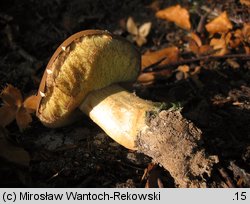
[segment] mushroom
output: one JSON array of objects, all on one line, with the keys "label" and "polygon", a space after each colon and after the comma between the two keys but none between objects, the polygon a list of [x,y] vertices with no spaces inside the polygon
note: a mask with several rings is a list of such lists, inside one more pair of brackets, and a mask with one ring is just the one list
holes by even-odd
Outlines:
[{"label": "mushroom", "polygon": [[140,70],[140,55],[136,48],[129,42],[122,38],[114,35],[106,31],[96,30],[88,30],[74,34],[62,43],[51,58],[44,73],[39,89],[37,97],[37,106],[36,115],[46,127],[59,127],[65,125],[73,120],[78,114],[79,110],[85,113],[97,124],[112,138],[117,142],[127,148],[144,153],[152,157],[154,161],[159,163],[167,169],[174,178],[177,184],[182,187],[195,186],[204,186],[205,179],[204,174],[210,175],[212,165],[216,162],[216,158],[206,156],[204,149],[200,148],[201,136],[201,131],[188,121],[181,115],[180,110],[162,110],[162,104],[142,99],[122,88],[118,83],[137,80],[136,79]]}]

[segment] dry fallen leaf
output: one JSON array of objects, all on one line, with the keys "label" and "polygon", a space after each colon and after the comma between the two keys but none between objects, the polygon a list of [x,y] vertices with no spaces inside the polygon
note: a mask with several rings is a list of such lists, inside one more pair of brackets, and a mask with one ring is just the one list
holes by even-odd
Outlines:
[{"label": "dry fallen leaf", "polygon": [[216,52],[213,54],[216,56],[222,56],[228,53],[229,53],[228,45],[230,41],[231,37],[231,33],[227,33],[229,34],[223,34],[220,39],[215,38],[211,39],[210,44]]},{"label": "dry fallen leaf", "polygon": [[39,98],[39,97],[36,96],[36,95],[32,95],[28,97],[27,97],[23,103],[23,107],[29,112],[31,113],[35,111],[36,110]]},{"label": "dry fallen leaf", "polygon": [[191,70],[190,69],[188,65],[182,65],[178,66],[177,70],[182,72],[187,73]]},{"label": "dry fallen leaf", "polygon": [[230,41],[229,44],[231,48],[236,48],[240,45],[243,40],[242,31],[239,29],[235,30],[237,31],[232,32],[232,36],[233,36]]},{"label": "dry fallen leaf", "polygon": [[154,11],[158,11],[160,8],[160,1],[158,0],[154,0],[151,4],[146,7],[149,8]]},{"label": "dry fallen leaf", "polygon": [[188,42],[189,50],[191,51],[198,56],[203,55],[205,55],[211,52],[212,49],[210,45],[202,45],[202,43],[200,37],[196,34],[192,32],[192,33],[189,34],[189,39],[188,37],[189,44]]},{"label": "dry fallen leaf", "polygon": [[[156,51],[150,52],[146,52],[142,57],[142,66],[141,64],[142,70],[151,65],[156,63],[160,61],[159,65],[164,65],[175,62],[178,60],[179,53],[179,49],[176,47],[168,47],[170,48],[166,48]],[[149,84],[153,82],[157,77],[170,76],[172,72],[171,70],[165,70],[160,72],[154,73],[156,72],[143,73],[139,76],[137,80],[141,83],[145,84]]]},{"label": "dry fallen leaf", "polygon": [[141,46],[147,42],[146,36],[147,37],[151,29],[151,22],[147,22],[142,25],[138,28],[132,17],[129,17],[127,21],[126,28],[127,26],[127,31],[132,35],[133,41],[135,41],[139,47],[140,46]]},{"label": "dry fallen leaf", "polygon": [[250,7],[250,0],[240,0],[241,5],[242,4]]},{"label": "dry fallen leaf", "polygon": [[239,63],[234,59],[230,58],[229,57],[226,61],[228,65],[234,69],[239,69],[240,67]]},{"label": "dry fallen leaf", "polygon": [[230,46],[234,48],[236,48],[241,43],[243,44],[246,54],[250,54],[250,46],[249,48],[250,40],[250,23],[244,23],[243,28],[240,30],[241,29],[237,29],[234,33],[234,40],[233,38],[230,42]]},{"label": "dry fallen leaf", "polygon": [[144,170],[144,174],[142,180],[146,179],[147,181],[145,185],[145,188],[164,188],[164,186],[161,179],[161,172],[162,172],[158,165],[152,163],[148,164],[148,165],[147,169]]},{"label": "dry fallen leaf", "polygon": [[178,58],[179,53],[179,49],[177,47],[173,46],[173,47],[164,48],[160,50],[151,52],[147,52],[143,55],[142,56],[142,69],[151,65],[159,61],[164,58],[166,58],[159,64],[161,65],[170,64],[168,63],[176,62]]},{"label": "dry fallen leaf", "polygon": [[244,23],[244,25],[242,31],[243,38],[244,42],[250,44],[250,23]]},{"label": "dry fallen leaf", "polygon": [[18,126],[21,131],[27,128],[30,123],[32,122],[32,118],[30,114],[28,113],[24,107],[22,107],[17,111],[16,116],[16,121]]},{"label": "dry fallen leaf", "polygon": [[184,76],[184,79],[188,78],[190,69],[191,68],[187,65],[181,65],[179,66],[178,66],[177,70],[180,72],[182,72]]},{"label": "dry fallen leaf", "polygon": [[0,96],[2,99],[3,103],[4,103],[2,107],[0,107],[0,118],[1,118],[0,122],[0,126],[4,127],[6,126],[16,119],[18,127],[19,127],[20,131],[21,131],[28,127],[29,123],[33,120],[29,114],[35,110],[31,110],[31,108],[25,108],[23,104],[31,104],[31,100],[29,98],[29,103],[23,101],[22,95],[19,89],[16,88],[9,84],[1,93]]},{"label": "dry fallen leaf", "polygon": [[227,14],[228,13],[224,12],[210,22],[205,26],[207,30],[210,34],[221,33],[221,34],[223,33],[227,33],[231,28],[232,30],[233,25],[232,24],[228,18]]},{"label": "dry fallen leaf", "polygon": [[20,91],[12,86],[13,85],[9,85],[4,89],[2,90],[1,95],[2,100],[7,104],[11,106],[15,106],[20,107],[22,103],[23,99]]},{"label": "dry fallen leaf", "polygon": [[244,47],[246,54],[250,55],[250,47],[248,46],[244,46]]},{"label": "dry fallen leaf", "polygon": [[156,17],[173,22],[180,27],[184,29],[189,30],[191,29],[191,24],[189,18],[190,20],[189,11],[188,13],[187,9],[183,8],[179,5],[175,5],[177,6],[172,6],[159,11],[156,13]]}]

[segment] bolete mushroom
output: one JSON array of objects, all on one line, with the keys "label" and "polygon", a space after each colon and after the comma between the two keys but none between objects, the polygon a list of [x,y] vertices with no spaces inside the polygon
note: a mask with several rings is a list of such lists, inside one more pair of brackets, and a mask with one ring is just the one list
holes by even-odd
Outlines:
[{"label": "bolete mushroom", "polygon": [[199,144],[201,140],[201,131],[190,122],[183,118],[179,110],[161,110],[161,104],[141,99],[134,94],[127,91],[117,84],[118,82],[133,81],[137,78],[140,68],[140,54],[134,46],[123,38],[114,35],[106,31],[94,30],[88,30],[74,34],[61,44],[52,57],[47,66],[41,82],[38,94],[38,102],[36,114],[43,124],[49,127],[59,127],[69,122],[77,111],[81,110],[86,114],[108,134],[112,138],[119,143],[127,148],[140,151],[152,157],[156,163],[157,161],[167,169],[181,187],[196,186],[203,186],[205,179],[204,174],[210,174],[211,167],[215,161],[214,157],[207,157],[204,151]]}]

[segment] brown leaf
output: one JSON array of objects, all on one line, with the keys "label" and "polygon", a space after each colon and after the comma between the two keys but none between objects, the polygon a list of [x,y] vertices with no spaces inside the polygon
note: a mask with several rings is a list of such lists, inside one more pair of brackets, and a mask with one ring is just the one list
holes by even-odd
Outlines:
[{"label": "brown leaf", "polygon": [[155,80],[156,76],[155,78],[155,73],[153,72],[149,72],[151,73],[144,73],[140,74],[138,78],[137,79],[138,82],[143,84],[146,85],[152,84]]},{"label": "brown leaf", "polygon": [[29,96],[28,99],[27,97],[23,103],[23,107],[26,109],[27,109],[28,112],[32,112],[36,111],[38,105],[39,99],[39,97],[35,95],[31,95],[33,96]]},{"label": "brown leaf", "polygon": [[17,110],[15,106],[14,107],[12,106],[7,105],[9,104],[5,104],[1,107],[0,108],[0,125],[1,127],[5,127],[11,123],[11,122],[15,120],[16,113],[16,109]]},{"label": "brown leaf", "polygon": [[23,107],[19,109],[16,115],[16,121],[18,126],[20,130],[21,131],[22,131],[27,128],[32,121],[32,119],[31,115],[27,112],[25,108],[23,108]]},{"label": "brown leaf", "polygon": [[250,47],[248,46],[244,46],[244,47],[246,54],[249,54],[250,56]]},{"label": "brown leaf", "polygon": [[147,180],[145,187],[146,188],[163,188],[163,185],[161,179],[161,170],[158,166],[158,165],[153,164],[149,164],[148,166],[147,173],[148,174],[147,177],[148,177]]},{"label": "brown leaf", "polygon": [[155,0],[148,6],[146,7],[154,11],[158,11],[160,8],[160,1],[159,0]]},{"label": "brown leaf", "polygon": [[191,51],[198,56],[200,55],[204,55],[209,53],[210,51],[211,53],[212,47],[208,45],[202,45],[202,43],[200,37],[196,34],[192,32],[193,33],[190,33],[188,41],[189,41],[188,46],[189,44],[189,50]]},{"label": "brown leaf", "polygon": [[244,23],[243,29],[242,30],[242,34],[244,39],[244,43],[245,42],[250,44],[250,23]]},{"label": "brown leaf", "polygon": [[249,6],[250,8],[250,0],[240,0],[240,3],[243,5]]},{"label": "brown leaf", "polygon": [[190,69],[188,65],[182,65],[178,66],[177,70],[183,73],[185,79],[188,78]]},{"label": "brown leaf", "polygon": [[[158,62],[161,60],[163,61],[158,64],[161,65],[165,65],[170,63],[175,62],[178,60],[179,51],[177,47],[170,47],[168,48],[164,48],[164,49],[152,52],[146,52],[142,57],[142,69]],[[172,70],[164,70],[160,72],[155,72],[143,73],[138,77],[137,81],[145,85],[147,85],[153,83],[154,80],[158,78],[164,78],[171,75],[172,74]]]},{"label": "brown leaf", "polygon": [[226,35],[223,34],[220,39],[214,38],[210,41],[210,45],[212,46],[214,50],[217,50],[214,55],[217,56],[222,56],[228,53],[229,52],[228,47],[228,45],[230,41],[231,37],[231,33],[229,33]]},{"label": "brown leaf", "polygon": [[165,65],[170,63],[175,62],[178,60],[179,50],[178,48],[174,46],[175,47],[164,48],[160,50],[151,52],[146,52],[142,57],[142,69],[151,65],[159,61],[164,58],[167,58],[161,62],[160,65]]},{"label": "brown leaf", "polygon": [[15,106],[20,107],[22,104],[23,99],[21,94],[20,90],[16,88],[9,84],[6,88],[3,89],[0,96],[4,102],[5,103],[10,105],[11,106],[17,105]]},{"label": "brown leaf", "polygon": [[201,45],[203,46],[199,47],[199,55],[206,55],[212,52],[213,49],[212,48],[210,45]]},{"label": "brown leaf", "polygon": [[188,65],[181,65],[179,66],[178,66],[177,70],[183,72],[183,73],[187,73],[191,70],[190,69]]},{"label": "brown leaf", "polygon": [[27,128],[29,123],[32,122],[32,118],[30,114],[30,113],[35,111],[37,106],[38,101],[38,97],[34,96],[28,97],[23,104],[23,100],[21,92],[16,88],[11,85],[9,85],[2,91],[1,96],[2,100],[3,98],[4,104],[0,109],[0,116],[1,120],[0,122],[0,126],[4,127],[11,123],[15,118],[18,126],[21,131],[26,128]]},{"label": "brown leaf", "polygon": [[207,31],[211,34],[219,33],[223,34],[221,33],[227,33],[231,28],[232,30],[233,25],[232,24],[228,18],[226,11],[225,11],[213,20],[207,24],[206,24],[205,28],[206,26]]},{"label": "brown leaf", "polygon": [[177,6],[172,6],[159,11],[156,13],[156,17],[160,18],[161,19],[167,20],[171,22],[173,22],[180,27],[184,29],[189,30],[191,29],[191,24],[189,18],[190,18],[189,13],[186,9],[181,7],[180,5],[175,5]]},{"label": "brown leaf", "polygon": [[239,69],[240,67],[240,66],[234,59],[230,58],[229,57],[226,61],[228,65],[234,69]]},{"label": "brown leaf", "polygon": [[199,36],[192,32],[192,33],[189,34],[188,38],[188,42],[189,50],[194,53],[194,54],[199,55],[199,48],[202,44],[200,39]]},{"label": "brown leaf", "polygon": [[192,32],[190,34],[190,38],[194,40],[198,47],[202,46],[202,42],[200,38],[196,33]]},{"label": "brown leaf", "polygon": [[236,48],[240,45],[243,40],[243,38],[242,31],[239,29],[238,29],[232,33],[233,36],[229,42],[230,47],[232,48]]}]

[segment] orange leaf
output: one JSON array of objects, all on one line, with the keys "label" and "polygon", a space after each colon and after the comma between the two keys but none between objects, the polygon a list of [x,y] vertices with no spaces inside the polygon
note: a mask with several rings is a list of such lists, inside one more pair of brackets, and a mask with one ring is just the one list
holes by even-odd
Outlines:
[{"label": "orange leaf", "polygon": [[189,66],[187,65],[181,65],[179,66],[178,66],[177,70],[182,72],[185,73],[189,72],[190,70]]},{"label": "orange leaf", "polygon": [[7,87],[2,90],[1,95],[0,95],[2,99],[4,102],[5,103],[10,105],[11,106],[15,106],[20,107],[22,104],[23,99],[21,94],[20,90],[16,88],[9,84]]},{"label": "orange leaf", "polygon": [[16,121],[18,126],[20,130],[21,131],[22,131],[27,128],[32,121],[32,119],[31,115],[27,112],[25,108],[20,108],[17,113],[16,116]]},{"label": "orange leaf", "polygon": [[32,112],[36,111],[38,104],[39,97],[35,95],[31,95],[33,96],[29,96],[28,99],[27,97],[23,103],[23,107],[26,109],[28,110],[26,111]]},{"label": "orange leaf", "polygon": [[228,13],[224,12],[216,18],[210,22],[205,26],[207,30],[210,34],[221,33],[227,33],[231,28],[232,30],[233,25],[232,24],[228,18],[227,14]]},{"label": "orange leaf", "polygon": [[240,0],[241,5],[242,4],[250,7],[250,0]]},{"label": "orange leaf", "polygon": [[152,84],[155,79],[155,73],[153,72],[149,72],[151,73],[144,73],[140,74],[138,78],[137,79],[138,82],[143,84],[146,85]]},{"label": "orange leaf", "polygon": [[196,66],[195,68],[191,73],[191,75],[195,75],[200,73],[201,67],[200,66]]},{"label": "orange leaf", "polygon": [[[164,58],[166,58],[158,65],[165,65],[170,63],[175,62],[179,59],[178,58],[179,51],[177,47],[171,47],[167,48],[164,48],[164,49],[152,52],[146,52],[142,57],[142,69],[158,62]],[[166,76],[170,76],[172,72],[172,70],[164,70],[160,72],[155,72],[143,73],[138,77],[137,81],[144,84],[150,84],[157,78],[165,78]]]},{"label": "orange leaf", "polygon": [[244,46],[244,47],[246,54],[250,55],[250,47],[246,46]]},{"label": "orange leaf", "polygon": [[177,70],[183,73],[184,75],[185,80],[187,77],[188,79],[189,73],[187,73],[191,70],[190,69],[188,65],[181,65],[179,66],[178,66]]},{"label": "orange leaf", "polygon": [[198,35],[197,35],[193,32],[189,34],[188,38],[189,44],[188,42],[189,50],[193,52],[194,54],[199,55],[199,48],[202,44],[202,43]]},{"label": "orange leaf", "polygon": [[158,62],[159,61],[164,58],[166,58],[160,64],[160,65],[164,65],[172,62],[176,62],[178,59],[179,50],[178,48],[174,46],[174,47],[165,48],[157,51],[151,52],[146,52],[142,57],[142,69],[151,65]]},{"label": "orange leaf", "polygon": [[203,46],[199,47],[199,55],[207,55],[208,54],[213,50],[211,46],[209,45],[201,45]]},{"label": "orange leaf", "polygon": [[244,23],[243,29],[242,30],[242,34],[244,38],[244,40],[246,43],[250,43],[250,23]]},{"label": "orange leaf", "polygon": [[239,29],[238,29],[233,33],[233,37],[230,41],[229,44],[231,48],[237,48],[243,40],[242,31]]},{"label": "orange leaf", "polygon": [[192,32],[193,33],[190,33],[188,41],[190,42],[188,43],[190,51],[191,51],[195,54],[199,56],[200,55],[206,54],[210,52],[208,51],[211,51],[211,46],[207,45],[202,45],[202,43],[200,37],[196,34]]},{"label": "orange leaf", "polygon": [[189,13],[186,9],[181,7],[180,5],[175,5],[177,6],[172,6],[159,11],[156,13],[156,17],[160,18],[161,19],[167,20],[171,22],[173,22],[180,27],[184,29],[189,30],[191,29],[191,24],[189,18],[190,18]]},{"label": "orange leaf", "polygon": [[215,54],[214,55],[218,56],[222,56],[228,53],[229,51],[227,47],[227,46],[229,43],[231,38],[231,34],[229,33],[226,35],[222,35],[220,39],[214,38],[210,41],[210,45],[212,46],[214,50],[217,50]]},{"label": "orange leaf", "polygon": [[14,121],[16,113],[16,107],[10,106],[6,104],[1,107],[0,108],[0,126],[4,127],[8,125],[13,121]]},{"label": "orange leaf", "polygon": [[200,38],[196,33],[192,32],[190,34],[191,40],[192,38],[199,47],[202,46],[202,43]]}]

